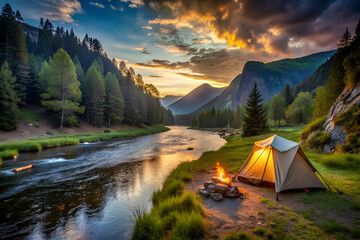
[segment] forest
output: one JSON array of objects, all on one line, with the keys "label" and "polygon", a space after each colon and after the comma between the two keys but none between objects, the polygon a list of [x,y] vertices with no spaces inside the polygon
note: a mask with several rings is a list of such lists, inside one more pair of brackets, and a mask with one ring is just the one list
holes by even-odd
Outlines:
[{"label": "forest", "polygon": [[[33,104],[45,107],[50,119],[54,126],[61,128],[66,127],[79,127],[82,120],[99,127],[123,123],[134,125],[175,124],[171,111],[161,106],[159,99],[159,92],[154,85],[144,83],[140,74],[136,74],[132,67],[128,68],[124,62],[118,62],[114,59],[110,60],[98,39],[90,37],[86,34],[82,41],[77,37],[72,29],[69,31],[59,26],[55,28],[49,20],[41,18],[37,29],[25,23],[19,11],[14,11],[8,3],[2,9],[0,19],[0,62],[1,66],[0,75],[0,129],[8,131],[18,128],[19,112],[28,105]],[[24,27],[34,29],[38,32],[36,38],[28,33],[24,33]]]}]

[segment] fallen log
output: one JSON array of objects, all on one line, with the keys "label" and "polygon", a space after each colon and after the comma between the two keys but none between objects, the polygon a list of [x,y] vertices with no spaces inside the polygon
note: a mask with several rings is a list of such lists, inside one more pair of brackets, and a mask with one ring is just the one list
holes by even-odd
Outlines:
[{"label": "fallen log", "polygon": [[18,172],[33,168],[35,166],[31,165],[29,165],[19,168],[13,169],[12,172],[16,172],[14,173]]}]

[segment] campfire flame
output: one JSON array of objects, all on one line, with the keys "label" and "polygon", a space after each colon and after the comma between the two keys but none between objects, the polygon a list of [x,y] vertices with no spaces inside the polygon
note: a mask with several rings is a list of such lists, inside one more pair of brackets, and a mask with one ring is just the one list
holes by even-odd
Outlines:
[{"label": "campfire flame", "polygon": [[216,169],[216,177],[224,182],[230,183],[231,182],[230,178],[226,178],[225,176],[225,172],[223,168],[223,167],[220,166],[219,162],[217,162]]}]

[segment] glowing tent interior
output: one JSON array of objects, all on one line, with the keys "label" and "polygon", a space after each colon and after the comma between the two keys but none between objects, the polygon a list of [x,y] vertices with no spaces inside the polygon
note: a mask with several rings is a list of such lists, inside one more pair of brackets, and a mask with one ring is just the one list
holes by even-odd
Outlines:
[{"label": "glowing tent interior", "polygon": [[316,188],[326,188],[316,174],[317,171],[305,155],[298,143],[288,140],[277,135],[273,135],[273,136],[261,141],[255,142],[253,150],[244,164],[238,173],[239,180],[246,180],[254,184],[263,184],[264,182],[273,183],[277,194],[277,201],[278,199],[278,194],[282,191],[291,189]]}]

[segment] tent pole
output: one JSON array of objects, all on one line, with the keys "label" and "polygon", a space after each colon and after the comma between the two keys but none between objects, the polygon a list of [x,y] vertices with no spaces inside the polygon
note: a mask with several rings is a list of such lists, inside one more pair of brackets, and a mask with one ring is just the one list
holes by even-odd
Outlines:
[{"label": "tent pole", "polygon": [[271,147],[267,158],[267,159],[264,169],[260,183],[260,187],[261,186],[264,176],[267,166],[270,155],[272,150],[272,149]]},{"label": "tent pole", "polygon": [[279,192],[277,192],[276,195],[276,201],[279,201]]},{"label": "tent pole", "polygon": [[[254,166],[257,161],[262,155],[266,149],[268,147],[265,147],[261,154],[259,156],[255,161],[246,172],[246,173]],[[231,179],[234,181],[235,181],[236,176],[241,172],[242,168],[234,175],[235,176]]]}]

